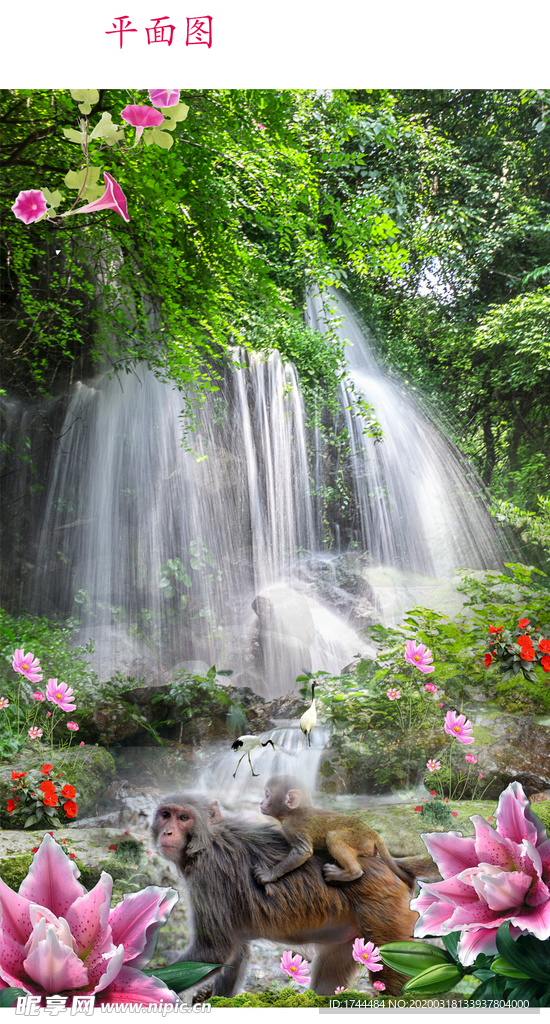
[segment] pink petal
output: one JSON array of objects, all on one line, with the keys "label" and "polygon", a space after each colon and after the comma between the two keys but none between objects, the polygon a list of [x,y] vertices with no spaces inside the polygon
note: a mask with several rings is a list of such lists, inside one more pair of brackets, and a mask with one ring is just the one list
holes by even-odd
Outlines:
[{"label": "pink petal", "polygon": [[30,978],[42,987],[46,993],[58,993],[63,991],[82,987],[88,983],[88,973],[83,963],[75,953],[58,939],[54,925],[45,924],[45,939],[41,941],[23,963],[23,967]]},{"label": "pink petal", "polygon": [[[546,831],[540,822],[538,828],[531,818],[525,813],[529,811],[529,803],[520,783],[512,782],[500,795],[498,805],[495,813],[498,831],[502,836],[507,837],[518,843],[525,839],[536,845],[540,839],[546,840]],[[544,835],[539,834],[542,827]]]},{"label": "pink petal", "polygon": [[149,886],[136,893],[125,894],[122,901],[110,912],[109,923],[112,929],[113,941],[116,945],[123,943],[125,950],[124,964],[137,968],[144,966],[151,958],[156,944],[159,928],[165,924],[172,909],[179,898],[178,893],[172,889],[166,889],[155,886]]},{"label": "pink petal", "polygon": [[68,908],[87,891],[76,879],[80,873],[74,862],[69,859],[50,835],[46,833],[37,852],[34,856],[28,875],[21,884],[19,895],[33,902],[47,907],[58,917],[62,916],[66,917]]},{"label": "pink petal", "polygon": [[482,928],[469,931],[463,931],[457,947],[457,951],[458,957],[463,966],[469,966],[473,964],[478,954],[483,953],[490,955],[497,953],[496,939],[497,929]]},{"label": "pink petal", "polygon": [[530,889],[525,898],[525,902],[528,906],[535,907],[541,906],[550,900],[550,888],[545,884],[541,878],[538,878]]},{"label": "pink petal", "polygon": [[479,815],[473,815],[470,819],[474,825],[476,832],[475,840],[476,864],[485,863],[513,870],[514,864],[511,859],[509,848],[505,840]]},{"label": "pink petal", "polygon": [[510,917],[512,924],[531,933],[538,939],[543,940],[550,938],[550,900],[538,907],[525,907],[519,912]]},{"label": "pink petal", "polygon": [[168,988],[166,984],[157,978],[146,976],[139,971],[125,965],[120,970],[115,980],[98,997],[96,993],[95,1006],[102,1005],[106,1003],[128,1003],[157,1004],[161,1002],[175,1004],[177,997],[175,993]]},{"label": "pink petal", "polygon": [[30,936],[32,929],[29,912],[30,901],[24,897],[17,894],[0,878],[0,889],[1,927],[3,935],[7,935],[24,946]]},{"label": "pink petal", "polygon": [[76,899],[67,911],[65,916],[76,944],[79,955],[88,955],[92,947],[104,933],[108,925],[113,881],[109,874],[102,872],[100,879],[93,889]]},{"label": "pink petal", "polygon": [[18,978],[19,974],[24,976],[23,963],[25,956],[25,947],[0,928],[0,977],[2,970],[7,971],[9,982],[14,978]]},{"label": "pink petal", "polygon": [[426,895],[422,892],[420,896],[410,901],[410,908],[422,914],[414,926],[414,936],[421,937],[426,935],[445,934],[449,930],[446,925],[454,912],[454,905],[448,902],[441,901],[432,896]]},{"label": "pink petal", "polygon": [[472,878],[473,884],[480,897],[484,899],[490,909],[498,913],[502,913],[513,908],[520,906],[524,901],[525,894],[529,889],[532,882],[532,877],[520,871],[504,871],[497,874],[480,874]]},{"label": "pink petal", "polygon": [[476,854],[474,837],[467,837],[463,838],[461,833],[453,831],[446,833],[440,833],[422,834],[422,838],[430,855],[434,859],[443,878],[455,875],[468,867],[478,866],[479,859]]}]

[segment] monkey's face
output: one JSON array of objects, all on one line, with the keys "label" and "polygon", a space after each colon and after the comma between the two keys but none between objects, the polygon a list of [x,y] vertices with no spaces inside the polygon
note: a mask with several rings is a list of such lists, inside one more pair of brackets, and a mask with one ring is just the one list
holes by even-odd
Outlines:
[{"label": "monkey's face", "polygon": [[282,799],[281,791],[276,787],[266,786],[264,796],[260,804],[260,809],[261,813],[272,817],[277,818],[284,813],[284,798]]},{"label": "monkey's face", "polygon": [[187,844],[195,823],[195,815],[192,808],[174,805],[161,805],[157,810],[152,830],[159,852],[166,858],[178,863],[182,852]]}]

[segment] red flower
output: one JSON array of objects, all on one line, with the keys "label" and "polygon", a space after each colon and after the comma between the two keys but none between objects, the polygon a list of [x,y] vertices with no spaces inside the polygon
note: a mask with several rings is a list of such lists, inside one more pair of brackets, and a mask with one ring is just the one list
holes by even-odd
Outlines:
[{"label": "red flower", "polygon": [[458,812],[454,811],[451,812],[451,813],[453,817],[457,818],[458,816]]},{"label": "red flower", "polygon": [[492,663],[493,659],[493,658],[492,654],[488,652],[488,653],[485,654],[484,660],[484,664],[487,669]]},{"label": "red flower", "polygon": [[47,774],[52,770],[53,766],[50,764],[44,764],[40,769],[40,771],[46,774]]},{"label": "red flower", "polygon": [[62,796],[68,798],[72,798],[75,796],[76,792],[75,788],[71,784],[67,784],[62,787],[61,794]]},{"label": "red flower", "polygon": [[43,791],[48,794],[55,794],[56,792],[55,788],[55,784],[49,780],[45,780],[41,783],[39,788]]},{"label": "red flower", "polygon": [[23,778],[26,776],[26,772],[16,772],[12,770],[12,777],[11,775],[12,780],[15,779]]},{"label": "red flower", "polygon": [[421,806],[418,806],[414,808],[415,813],[416,812],[421,812],[422,809]]},{"label": "red flower", "polygon": [[64,809],[67,817],[71,818],[75,817],[78,812],[78,806],[75,802],[71,800],[67,800],[64,805]]},{"label": "red flower", "polygon": [[12,799],[11,798],[8,800],[7,807],[7,811],[11,814],[15,808],[18,801],[16,798]]},{"label": "red flower", "polygon": [[544,671],[546,672],[550,672],[550,655],[546,655],[542,657],[541,661],[541,665]]},{"label": "red flower", "polygon": [[430,791],[430,796],[432,796],[432,797],[436,795],[436,791],[434,790],[432,791]]},{"label": "red flower", "polygon": [[39,847],[35,847],[31,849],[31,853],[36,853],[38,851]]},{"label": "red flower", "polygon": [[43,802],[45,806],[55,807],[58,803],[58,799],[57,795],[54,791],[53,793],[49,793],[44,796]]},{"label": "red flower", "polygon": [[503,631],[503,627],[496,627],[489,625],[488,630],[489,634],[492,634],[497,633]]},{"label": "red flower", "polygon": [[544,638],[540,638],[538,646],[540,650],[547,654],[550,653],[550,640]]},{"label": "red flower", "polygon": [[520,619],[518,624],[519,628],[525,629],[524,628],[530,623],[530,619]]},{"label": "red flower", "polygon": [[73,853],[69,853],[69,857],[73,859],[75,859],[76,855]]},{"label": "red flower", "polygon": [[116,850],[116,844],[114,844],[109,846],[108,845],[108,850]]}]

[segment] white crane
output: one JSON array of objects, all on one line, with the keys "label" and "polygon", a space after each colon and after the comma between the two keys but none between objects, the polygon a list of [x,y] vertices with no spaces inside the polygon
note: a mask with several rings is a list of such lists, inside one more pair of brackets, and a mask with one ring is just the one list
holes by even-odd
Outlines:
[{"label": "white crane", "polygon": [[303,733],[307,734],[309,747],[311,744],[310,735],[312,730],[315,726],[317,721],[316,707],[315,694],[314,696],[316,683],[312,682],[312,702],[310,706],[301,717],[300,722],[300,727]]},{"label": "white crane", "polygon": [[255,748],[259,746],[265,747],[270,744],[275,751],[275,746],[271,738],[264,742],[259,737],[252,735],[244,735],[237,738],[231,745],[231,750],[238,750],[242,749],[243,753],[238,763],[233,777],[235,777],[239,766],[244,757],[247,754],[252,773],[255,778],[259,773],[254,773],[252,763],[250,759],[250,752]]}]

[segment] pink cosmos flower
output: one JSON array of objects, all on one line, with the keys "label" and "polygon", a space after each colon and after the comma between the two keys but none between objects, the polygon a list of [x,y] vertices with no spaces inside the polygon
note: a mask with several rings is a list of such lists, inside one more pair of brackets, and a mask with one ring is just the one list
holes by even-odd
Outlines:
[{"label": "pink cosmos flower", "polygon": [[35,701],[42,702],[46,700],[46,699],[45,695],[40,691],[36,691],[38,692],[33,693],[33,698]]},{"label": "pink cosmos flower", "polygon": [[1,698],[0,699],[0,709],[5,709],[3,708],[9,707],[9,701],[7,698],[3,697]]},{"label": "pink cosmos flower", "polygon": [[67,724],[67,728],[72,731],[77,731],[80,729],[79,728],[78,724],[72,721],[69,721],[65,724]]},{"label": "pink cosmos flower", "polygon": [[105,192],[102,196],[90,203],[71,212],[77,214],[85,212],[96,212],[105,209],[111,209],[118,213],[128,223],[130,219],[127,213],[127,200],[122,190],[116,181],[108,172],[104,171]]},{"label": "pink cosmos flower", "polygon": [[344,986],[339,986],[341,987],[337,987],[334,991],[334,994],[337,995],[346,990]]},{"label": "pink cosmos flower", "polygon": [[469,753],[465,755],[465,761],[472,764],[476,764],[477,762],[477,758],[474,754]]},{"label": "pink cosmos flower", "polygon": [[82,746],[86,745],[85,744],[84,741],[81,741],[79,745]]},{"label": "pink cosmos flower", "polygon": [[443,881],[434,883],[419,883],[422,891],[410,904],[421,915],[415,926],[415,936],[444,935],[456,931],[462,932],[458,947],[459,959],[463,965],[470,966],[480,952],[490,955],[497,952],[495,936],[500,924],[507,920],[511,922],[511,934],[514,939],[527,932],[542,940],[550,938],[550,841],[543,825],[532,811],[521,784],[513,781],[500,796],[496,812],[497,826],[495,831],[479,814],[471,816],[476,836],[463,838],[460,832],[434,833],[422,836],[429,853],[436,862]]},{"label": "pink cosmos flower", "polygon": [[34,190],[30,190],[20,191],[16,200],[11,208],[16,218],[20,219],[27,225],[39,219],[47,211],[47,203],[44,195],[41,190]]},{"label": "pink cosmos flower", "polygon": [[300,985],[306,985],[309,981],[309,963],[299,955],[292,956],[292,951],[284,951],[281,960],[281,972],[292,978]]},{"label": "pink cosmos flower", "polygon": [[464,715],[459,715],[454,711],[448,711],[446,715],[444,726],[445,732],[454,738],[458,739],[460,743],[467,744],[475,742],[474,736],[468,735],[473,731],[473,726],[470,720],[466,720]]},{"label": "pink cosmos flower", "polygon": [[46,694],[47,700],[59,706],[62,710],[67,712],[75,709],[76,705],[71,702],[73,698],[73,692],[72,688],[68,688],[66,683],[58,683],[57,679],[48,679]]},{"label": "pink cosmos flower", "polygon": [[37,727],[32,727],[28,730],[28,734],[31,739],[37,739],[41,738],[43,734],[43,730]]},{"label": "pink cosmos flower", "polygon": [[382,992],[386,990],[386,985],[381,981],[377,980],[373,982],[373,988],[378,991]]},{"label": "pink cosmos flower", "polygon": [[164,115],[153,107],[142,105],[127,105],[121,112],[121,117],[131,125],[136,128],[136,133],[134,146],[137,145],[146,127],[158,127],[164,122]]},{"label": "pink cosmos flower", "polygon": [[401,691],[398,689],[392,688],[387,691],[387,695],[390,700],[392,701],[396,699],[400,699],[401,697]]},{"label": "pink cosmos flower", "polygon": [[365,943],[364,938],[357,938],[354,942],[352,955],[354,960],[366,967],[371,971],[375,971],[382,970],[384,965],[381,961],[379,948],[374,946],[372,942]]},{"label": "pink cosmos flower", "polygon": [[424,673],[434,672],[435,668],[429,663],[433,660],[431,650],[427,648],[424,644],[417,644],[412,640],[407,640],[405,647],[405,660],[416,667]]},{"label": "pink cosmos flower", "polygon": [[441,762],[432,759],[427,762],[426,766],[430,772],[437,771],[441,769]]},{"label": "pink cosmos flower", "polygon": [[97,885],[89,892],[77,881],[80,872],[50,835],[46,833],[17,894],[0,879],[0,905],[2,913],[2,930],[0,934],[0,984],[2,988],[13,986],[40,997],[43,1007],[48,994],[68,993],[70,1003],[75,995],[95,995],[95,1006],[107,1003],[175,1003],[177,997],[161,980],[143,974],[141,969],[151,957],[156,943],[158,929],[165,923],[179,895],[173,889],[150,886],[136,893],[128,894],[111,910],[110,903],[113,882],[110,875],[103,873]]},{"label": "pink cosmos flower", "polygon": [[33,658],[32,653],[24,654],[24,649],[16,649],[12,661],[12,666],[15,671],[24,675],[29,681],[34,683],[41,681],[43,677],[39,670],[40,666],[38,658]]},{"label": "pink cosmos flower", "polygon": [[175,106],[180,102],[180,90],[176,89],[151,89],[148,90],[150,101],[155,107],[164,108]]},{"label": "pink cosmos flower", "polygon": [[436,685],[432,683],[429,683],[425,684],[425,691],[435,694],[439,691]]}]

